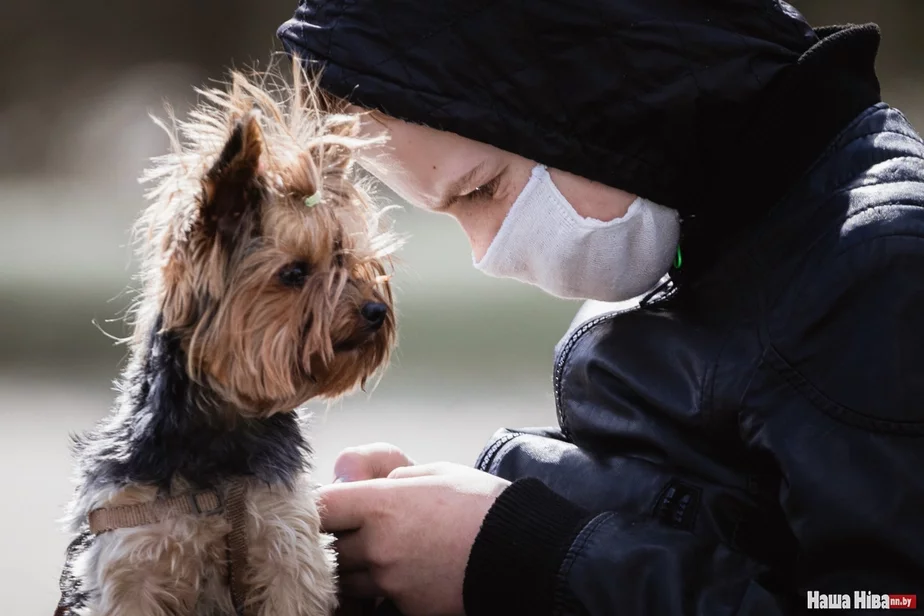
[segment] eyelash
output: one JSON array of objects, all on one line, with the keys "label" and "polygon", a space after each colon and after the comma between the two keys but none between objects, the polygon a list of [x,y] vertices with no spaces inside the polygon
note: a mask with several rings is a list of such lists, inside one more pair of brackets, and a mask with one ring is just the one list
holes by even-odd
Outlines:
[{"label": "eyelash", "polygon": [[456,199],[459,201],[473,201],[478,199],[493,198],[495,195],[499,186],[503,173],[501,173],[488,182],[463,195],[461,195]]}]

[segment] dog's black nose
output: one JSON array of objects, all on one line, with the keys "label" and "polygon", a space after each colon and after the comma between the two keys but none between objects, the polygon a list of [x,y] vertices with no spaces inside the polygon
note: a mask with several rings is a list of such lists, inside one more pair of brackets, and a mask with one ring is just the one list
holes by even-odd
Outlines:
[{"label": "dog's black nose", "polygon": [[368,323],[370,327],[377,329],[381,327],[385,321],[388,311],[388,307],[384,303],[376,302],[367,302],[362,307],[360,312],[362,316]]}]

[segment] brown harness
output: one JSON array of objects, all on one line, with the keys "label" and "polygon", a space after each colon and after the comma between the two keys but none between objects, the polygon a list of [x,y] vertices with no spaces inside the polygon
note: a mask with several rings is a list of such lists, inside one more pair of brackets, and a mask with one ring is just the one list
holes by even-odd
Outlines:
[{"label": "brown harness", "polygon": [[191,492],[140,504],[100,508],[91,511],[88,517],[90,533],[97,535],[118,529],[131,528],[152,524],[181,515],[218,515],[223,513],[231,527],[226,537],[228,557],[230,594],[237,616],[250,616],[250,611],[246,605],[247,591],[245,577],[247,566],[247,550],[245,488],[243,480],[237,479],[229,483],[224,503],[219,492],[215,490]]}]

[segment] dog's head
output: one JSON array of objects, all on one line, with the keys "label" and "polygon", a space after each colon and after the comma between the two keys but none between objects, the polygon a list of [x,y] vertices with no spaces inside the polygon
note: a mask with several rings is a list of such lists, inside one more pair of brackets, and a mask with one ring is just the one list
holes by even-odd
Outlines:
[{"label": "dog's head", "polygon": [[396,242],[382,227],[365,186],[354,179],[351,168],[355,152],[365,144],[355,136],[358,118],[323,105],[313,81],[303,79],[297,67],[293,85],[272,91],[235,73],[230,89],[202,91],[207,102],[195,110],[174,141],[174,153],[162,159],[149,176],[157,180],[152,205],[142,219],[142,249],[147,277],[146,294],[155,294],[164,329],[180,335],[190,376],[244,411],[261,415],[293,408],[314,397],[335,397],[365,383],[387,360],[395,339],[395,320],[386,261]]}]

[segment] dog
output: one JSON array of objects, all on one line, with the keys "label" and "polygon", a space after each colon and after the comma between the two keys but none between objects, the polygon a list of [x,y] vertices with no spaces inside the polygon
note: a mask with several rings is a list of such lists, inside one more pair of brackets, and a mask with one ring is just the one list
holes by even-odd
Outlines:
[{"label": "dog", "polygon": [[371,143],[358,137],[359,116],[321,93],[315,76],[307,75],[294,60],[291,79],[279,72],[248,75],[234,71],[228,85],[197,90],[201,99],[186,121],[163,122],[173,147],[145,173],[150,203],[135,227],[140,265],[140,294],[133,310],[129,360],[117,383],[118,397],[111,414],[88,434],[74,438],[77,488],[65,520],[72,539],[61,578],[62,596],[56,614],[71,616],[326,616],[336,609],[336,569],[331,538],[322,533],[310,476],[310,450],[296,410],[308,400],[341,397],[381,372],[395,344],[396,328],[390,278],[392,254],[398,244],[366,184],[353,173],[356,154]]}]

